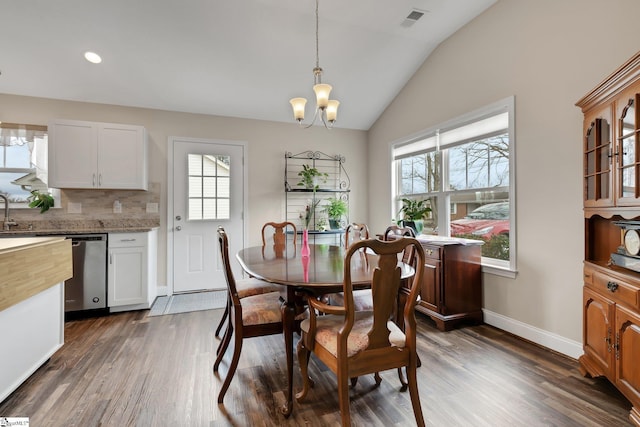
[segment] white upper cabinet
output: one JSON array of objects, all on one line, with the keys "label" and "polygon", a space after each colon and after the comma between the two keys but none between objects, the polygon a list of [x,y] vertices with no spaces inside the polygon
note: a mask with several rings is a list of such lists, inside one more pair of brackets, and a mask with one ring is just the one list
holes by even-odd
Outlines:
[{"label": "white upper cabinet", "polygon": [[64,120],[55,120],[49,124],[49,145],[48,186],[54,188],[70,188],[129,189],[148,190],[148,149],[147,134],[144,127],[133,125]]}]

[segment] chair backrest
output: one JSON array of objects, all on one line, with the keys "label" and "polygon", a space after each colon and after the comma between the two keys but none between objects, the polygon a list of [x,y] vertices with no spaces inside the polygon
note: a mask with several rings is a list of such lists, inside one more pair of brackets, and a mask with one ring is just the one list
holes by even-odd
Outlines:
[{"label": "chair backrest", "polygon": [[[414,229],[410,227],[402,227],[395,225],[390,225],[386,230],[383,236],[383,240],[390,241],[398,239],[404,237],[415,237],[416,235]],[[402,259],[406,264],[414,265],[413,248],[409,247],[404,252]]]},{"label": "chair backrest", "polygon": [[415,237],[416,235],[414,230],[410,227],[401,227],[397,225],[392,225],[388,227],[385,232],[383,240],[388,241],[398,237]]},{"label": "chair backrest", "polygon": [[[295,246],[297,233],[296,225],[286,220],[285,222],[268,222],[263,225],[262,230],[262,245],[266,247],[268,238],[272,240],[274,247],[281,246],[286,246],[287,242],[287,232],[291,232],[291,240]],[[269,235],[272,230],[273,234]]]},{"label": "chair backrest", "polygon": [[[343,293],[344,291],[344,306],[347,313],[345,325],[342,330],[342,334],[347,333],[351,330],[355,317],[355,308],[353,296],[353,286],[351,282],[351,265],[352,257],[368,256],[372,253],[377,254],[377,265],[374,269],[371,286],[373,305],[373,323],[368,334],[369,340],[368,349],[390,347],[388,321],[393,319],[406,334],[406,345],[411,345],[415,350],[416,323],[414,310],[417,302],[423,277],[425,258],[425,253],[420,243],[414,238],[407,237],[393,241],[384,241],[375,239],[363,240],[352,244],[345,255]],[[404,279],[404,288],[398,259],[400,254],[405,252],[410,248],[414,254],[416,261],[413,267],[415,272],[412,277]],[[404,302],[404,307],[400,313],[398,309]]]},{"label": "chair backrest", "polygon": [[228,290],[234,303],[239,304],[239,298],[237,293],[236,284],[231,267],[229,257],[229,245],[228,238],[226,232],[222,226],[219,226],[217,229],[219,244],[220,244],[220,254],[223,262],[224,272]]},{"label": "chair backrest", "polygon": [[345,248],[348,248],[354,243],[361,240],[369,239],[369,230],[366,224],[362,223],[352,223],[347,226],[345,233]]}]

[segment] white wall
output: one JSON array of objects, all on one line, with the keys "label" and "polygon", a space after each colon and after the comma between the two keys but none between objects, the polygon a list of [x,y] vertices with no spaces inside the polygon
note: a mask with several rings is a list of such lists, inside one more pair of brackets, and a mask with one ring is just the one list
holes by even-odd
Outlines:
[{"label": "white wall", "polygon": [[582,339],[582,272],[584,223],[582,213],[582,115],[574,103],[640,49],[640,2],[633,0],[499,0],[495,5],[440,45],[428,59],[369,131],[369,181],[370,225],[377,230],[389,222],[390,174],[389,143],[508,96],[515,95],[516,122],[517,228],[518,275],[515,280],[484,274],[484,306],[488,321],[567,354],[578,356]]},{"label": "white wall", "polygon": [[[166,285],[167,200],[167,145],[169,136],[247,141],[248,147],[249,184],[247,224],[249,246],[261,244],[260,230],[266,221],[279,221],[284,219],[284,152],[289,151],[295,154],[307,150],[321,151],[330,155],[341,154],[346,157],[345,168],[351,179],[350,208],[350,219],[364,222],[368,221],[367,202],[367,163],[366,132],[337,129],[327,130],[320,127],[301,129],[295,123],[291,124],[164,111],[16,96],[0,94],[0,121],[46,125],[51,119],[56,118],[135,124],[145,126],[148,130],[150,146],[150,182],[158,182],[161,186],[161,224],[158,240],[158,278],[160,287]],[[20,222],[20,211],[14,210],[12,216],[16,221]]]}]

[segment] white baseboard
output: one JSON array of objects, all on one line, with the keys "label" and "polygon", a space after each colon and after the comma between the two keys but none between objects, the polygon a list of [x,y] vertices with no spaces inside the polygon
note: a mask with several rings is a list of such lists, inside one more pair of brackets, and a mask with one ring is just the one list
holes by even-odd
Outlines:
[{"label": "white baseboard", "polygon": [[583,348],[582,343],[574,341],[553,333],[538,328],[530,325],[485,309],[483,309],[484,319],[485,323],[513,334],[567,356],[576,359],[583,354]]}]

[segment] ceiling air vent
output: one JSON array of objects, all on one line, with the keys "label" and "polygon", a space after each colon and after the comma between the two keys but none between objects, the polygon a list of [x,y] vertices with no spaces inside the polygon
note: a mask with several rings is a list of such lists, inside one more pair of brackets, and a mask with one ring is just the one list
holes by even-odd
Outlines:
[{"label": "ceiling air vent", "polygon": [[402,24],[403,27],[410,27],[425,14],[425,11],[421,11],[416,9],[413,9],[408,15],[405,19]]}]

